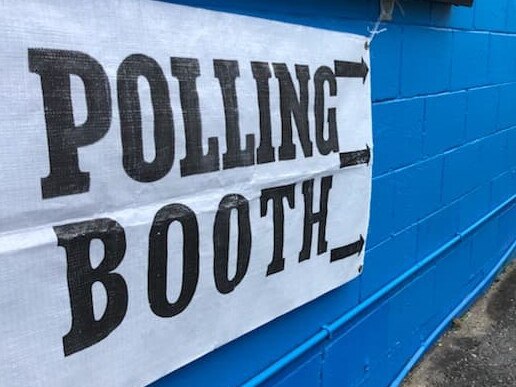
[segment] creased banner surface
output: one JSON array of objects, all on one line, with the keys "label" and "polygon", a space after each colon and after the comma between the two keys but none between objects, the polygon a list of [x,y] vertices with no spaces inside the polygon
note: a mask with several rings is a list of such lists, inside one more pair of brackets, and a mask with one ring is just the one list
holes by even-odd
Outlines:
[{"label": "creased banner surface", "polygon": [[6,1],[0,4],[0,179],[0,379],[11,385],[141,385],[149,383],[228,342],[355,278],[362,269],[369,217],[372,153],[369,51],[364,37],[150,1]]}]

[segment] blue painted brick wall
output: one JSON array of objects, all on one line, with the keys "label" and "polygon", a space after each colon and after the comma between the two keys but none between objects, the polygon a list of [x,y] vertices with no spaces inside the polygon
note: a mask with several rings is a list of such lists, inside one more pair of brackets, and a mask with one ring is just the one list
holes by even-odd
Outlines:
[{"label": "blue painted brick wall", "polygon": [[[445,254],[406,280],[348,323],[328,340],[316,346],[268,380],[266,384],[285,386],[382,386],[392,382],[423,342],[461,301],[471,293],[514,244],[516,233],[516,209],[513,202],[516,189],[516,0],[474,0],[474,8],[456,7],[426,1],[402,1],[404,12],[396,8],[393,21],[381,25],[387,29],[375,38],[371,46],[374,152],[373,185],[370,228],[364,272],[359,278],[288,314],[222,347],[158,381],[155,385],[194,386],[214,385],[229,386],[242,384],[301,344],[327,324],[361,304],[502,203],[512,200],[506,208]],[[379,13],[379,0],[302,0],[294,2],[283,0],[183,0],[178,3],[323,28],[367,35]]]}]

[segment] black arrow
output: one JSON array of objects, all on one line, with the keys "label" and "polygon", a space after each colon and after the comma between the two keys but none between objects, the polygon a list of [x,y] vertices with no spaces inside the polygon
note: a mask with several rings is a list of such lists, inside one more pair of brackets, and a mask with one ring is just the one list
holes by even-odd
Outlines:
[{"label": "black arrow", "polygon": [[370,161],[371,155],[370,149],[368,145],[366,145],[366,149],[356,151],[346,152],[342,152],[338,155],[340,155],[340,168],[343,168],[356,165],[362,164],[366,164],[368,165]]},{"label": "black arrow", "polygon": [[334,62],[334,67],[336,77],[361,78],[362,78],[364,84],[368,74],[369,68],[362,57],[361,62],[340,61],[336,60]]},{"label": "black arrow", "polygon": [[364,240],[361,234],[359,240],[347,245],[336,248],[331,250],[330,262],[332,262],[343,259],[350,256],[354,255],[358,253],[360,255],[364,245]]}]

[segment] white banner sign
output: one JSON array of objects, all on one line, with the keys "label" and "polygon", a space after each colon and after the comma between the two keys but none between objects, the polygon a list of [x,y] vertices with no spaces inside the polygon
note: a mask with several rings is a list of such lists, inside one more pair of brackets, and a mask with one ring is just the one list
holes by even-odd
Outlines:
[{"label": "white banner sign", "polygon": [[364,37],[149,1],[65,1],[5,0],[0,3],[0,179],[0,383],[15,386],[42,385],[128,386],[146,384],[356,277],[361,271],[369,217],[372,151],[369,54]]}]

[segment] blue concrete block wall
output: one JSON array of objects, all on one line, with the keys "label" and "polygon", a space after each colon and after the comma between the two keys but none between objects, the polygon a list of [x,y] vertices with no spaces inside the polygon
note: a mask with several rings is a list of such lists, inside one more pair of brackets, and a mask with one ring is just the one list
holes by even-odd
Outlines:
[{"label": "blue concrete block wall", "polygon": [[[382,24],[386,31],[377,36],[371,45],[374,153],[373,184],[370,228],[364,272],[359,278],[236,340],[159,380],[156,386],[231,386],[244,384],[283,359],[293,359],[264,379],[266,385],[295,386],[377,386],[397,384],[417,356],[440,332],[439,327],[461,310],[488,284],[492,274],[514,255],[516,230],[516,0],[474,0],[473,8],[457,7],[426,1],[402,1],[403,11],[395,9],[393,22]],[[379,14],[379,0],[302,0],[294,2],[283,0],[184,0],[177,3],[328,29],[368,35]],[[312,338],[327,332],[324,327],[345,315],[343,323],[312,345],[305,345]],[[298,356],[290,356],[299,345],[306,349]]]}]

